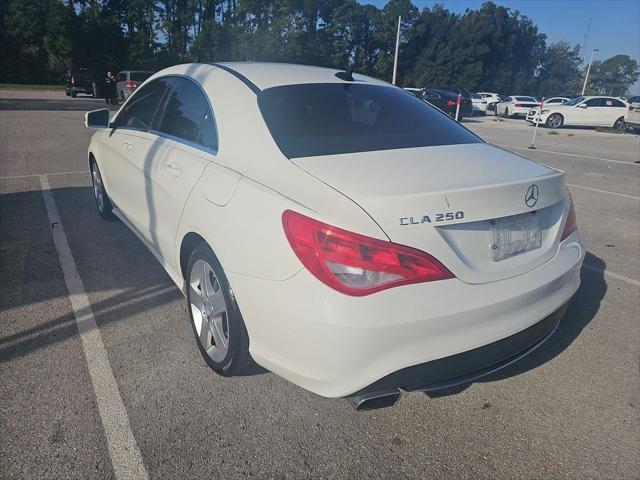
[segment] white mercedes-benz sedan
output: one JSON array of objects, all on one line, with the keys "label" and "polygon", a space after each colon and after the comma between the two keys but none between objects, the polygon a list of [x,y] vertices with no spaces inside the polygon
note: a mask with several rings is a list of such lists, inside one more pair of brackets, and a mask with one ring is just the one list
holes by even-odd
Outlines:
[{"label": "white mercedes-benz sedan", "polygon": [[628,105],[622,100],[617,98],[600,96],[579,96],[563,104],[551,105],[544,104],[538,115],[538,111],[525,117],[532,124],[542,124],[549,128],[559,128],[566,126],[611,127],[617,129],[624,129],[624,119]]},{"label": "white mercedes-benz sedan", "polygon": [[253,63],[177,65],[152,75],[126,102],[111,120],[107,109],[86,113],[86,126],[96,128],[87,155],[99,214],[106,219],[117,217],[136,233],[184,293],[197,346],[212,369],[223,375],[240,374],[252,361],[311,391],[330,397],[346,397],[359,409],[394,404],[401,391],[432,390],[467,382],[507,365],[529,353],[552,335],[580,281],[580,269],[585,252],[577,227],[573,205],[561,172],[488,144],[438,110],[397,87],[366,76],[311,66]]}]

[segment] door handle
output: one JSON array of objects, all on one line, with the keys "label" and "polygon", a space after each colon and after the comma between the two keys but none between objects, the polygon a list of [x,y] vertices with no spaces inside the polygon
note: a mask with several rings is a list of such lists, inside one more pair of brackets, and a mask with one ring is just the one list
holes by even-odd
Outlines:
[{"label": "door handle", "polygon": [[165,166],[165,170],[170,174],[177,177],[180,176],[180,175],[182,171],[182,167],[178,165],[176,165],[172,163],[166,163]]}]

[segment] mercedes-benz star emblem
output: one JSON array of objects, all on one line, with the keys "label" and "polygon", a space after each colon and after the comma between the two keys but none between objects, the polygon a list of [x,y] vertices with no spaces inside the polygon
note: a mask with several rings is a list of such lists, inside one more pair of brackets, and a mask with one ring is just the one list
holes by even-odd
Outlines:
[{"label": "mercedes-benz star emblem", "polygon": [[535,184],[531,184],[528,188],[525,195],[525,202],[528,207],[534,207],[537,203],[539,195],[539,190],[537,185]]}]

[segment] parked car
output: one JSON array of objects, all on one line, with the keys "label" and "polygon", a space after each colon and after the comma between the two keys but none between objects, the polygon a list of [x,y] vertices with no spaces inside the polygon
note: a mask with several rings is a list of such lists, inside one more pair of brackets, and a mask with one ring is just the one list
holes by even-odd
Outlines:
[{"label": "parked car", "polygon": [[153,74],[153,72],[147,71],[132,71],[126,70],[118,73],[116,77],[116,90],[118,97],[122,103],[148,78]]},{"label": "parked car", "polygon": [[495,112],[496,116],[500,115],[506,117],[526,117],[531,109],[539,106],[540,102],[532,96],[519,96],[508,96],[501,102],[496,105]]},{"label": "parked car", "polygon": [[637,131],[640,131],[640,96],[633,96],[628,99],[629,106],[625,115],[624,121],[625,125],[634,129]]},{"label": "parked car", "polygon": [[[547,99],[542,99],[541,103],[543,102],[545,106],[550,106],[561,105],[570,101],[570,98],[564,97],[551,97]],[[541,107],[539,105],[530,109],[525,118],[530,121],[532,117],[537,115]]]},{"label": "parked car", "polygon": [[532,123],[537,122],[551,128],[559,128],[565,125],[580,126],[623,128],[628,106],[624,101],[613,97],[597,96],[579,96],[564,104],[550,106],[544,105],[539,115],[528,115],[527,120]]},{"label": "parked car", "polygon": [[484,92],[478,92],[478,94],[482,96],[487,102],[487,110],[490,111],[494,111],[495,109],[495,105],[501,101],[502,101],[502,97],[498,94],[496,93]]},{"label": "parked car", "polygon": [[[434,89],[428,88],[423,91],[422,99],[438,108],[453,118],[455,118],[457,109],[458,93],[453,89]],[[466,117],[469,117],[473,115],[473,109],[470,94],[464,94],[460,92],[462,95],[460,108],[458,114],[458,120],[461,120]]]},{"label": "parked car", "polygon": [[78,93],[82,93],[93,96],[96,96],[96,81],[94,73],[90,68],[73,68],[68,71],[66,78],[65,91],[66,96],[70,96],[75,99]]},{"label": "parked car", "polygon": [[105,219],[118,218],[137,234],[183,292],[196,343],[205,361],[220,375],[241,374],[253,361],[311,391],[327,397],[347,397],[357,409],[393,405],[402,391],[437,389],[469,381],[507,366],[537,348],[555,332],[567,304],[580,285],[580,269],[585,255],[564,173],[489,144],[428,104],[385,82],[349,72],[298,65],[245,63],[175,65],[153,75],[110,120],[107,108],[85,114],[85,125],[99,130],[91,138],[87,157],[98,214]]},{"label": "parked car", "polygon": [[472,93],[471,96],[472,106],[473,110],[472,115],[486,115],[487,109],[487,100],[483,96],[478,93]]}]

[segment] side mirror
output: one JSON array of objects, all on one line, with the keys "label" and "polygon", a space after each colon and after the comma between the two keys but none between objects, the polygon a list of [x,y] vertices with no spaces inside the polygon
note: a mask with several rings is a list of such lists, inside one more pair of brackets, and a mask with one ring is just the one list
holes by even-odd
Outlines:
[{"label": "side mirror", "polygon": [[94,128],[96,129],[109,128],[110,124],[110,110],[105,108],[106,109],[101,109],[95,110],[85,113],[85,121],[84,123],[86,128]]},{"label": "side mirror", "polygon": [[588,106],[584,103],[578,105],[579,108],[584,108],[585,110]]}]

